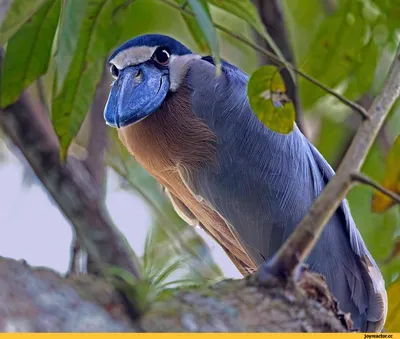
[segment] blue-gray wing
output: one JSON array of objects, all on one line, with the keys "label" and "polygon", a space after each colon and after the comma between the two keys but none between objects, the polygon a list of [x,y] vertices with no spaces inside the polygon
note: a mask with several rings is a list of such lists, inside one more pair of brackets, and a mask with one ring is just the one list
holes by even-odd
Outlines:
[{"label": "blue-gray wing", "polygon": [[[248,76],[231,64],[223,61],[223,73],[219,78],[215,78],[215,67],[207,60],[194,60],[188,72],[186,82],[192,92],[191,97],[192,111],[196,116],[204,121],[217,137],[217,164],[181,173],[185,182],[194,195],[203,199],[222,216],[228,225],[234,228],[242,243],[248,250],[254,261],[259,264],[276,252],[307,212],[313,202],[320,193],[334,172],[327,162],[300,132],[297,128],[290,134],[284,135],[273,132],[264,126],[252,112],[247,99],[247,89]],[[382,303],[378,304],[374,290],[383,280],[372,258],[366,248],[350,214],[348,203],[344,202],[329,222],[317,244],[307,260],[312,269],[326,276],[329,287],[340,302],[343,310],[360,315],[359,319],[354,319],[355,323],[363,324],[367,321],[379,322],[382,317]],[[373,277],[379,281],[372,284],[369,266],[378,272]],[[366,259],[370,265],[366,267]]]}]

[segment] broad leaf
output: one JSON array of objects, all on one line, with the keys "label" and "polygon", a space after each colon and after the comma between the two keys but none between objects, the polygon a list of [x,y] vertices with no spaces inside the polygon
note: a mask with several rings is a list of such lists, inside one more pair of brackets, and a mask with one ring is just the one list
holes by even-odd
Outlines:
[{"label": "broad leaf", "polygon": [[285,24],[288,30],[295,59],[299,66],[303,63],[313,40],[316,34],[318,34],[320,25],[326,19],[326,14],[324,2],[320,0],[307,0],[306,2],[303,0],[281,0],[280,2],[282,6],[284,16]]},{"label": "broad leaf", "polygon": [[[192,36],[198,47],[200,53],[206,54],[209,53],[209,48],[207,42],[201,29],[198,23],[195,18],[190,15],[183,13],[182,12],[182,17],[186,24]],[[210,18],[210,13],[209,8],[207,3],[206,0],[199,0],[200,3],[203,7],[207,13]],[[181,6],[183,6],[186,2],[186,0],[174,0]]]},{"label": "broad leaf", "polygon": [[[393,15],[396,1],[376,0],[375,2],[384,2],[385,6],[380,8],[374,5],[374,1],[337,1],[328,9],[324,8],[321,1],[311,0],[306,2],[298,0],[284,0],[285,14],[299,69],[317,79],[328,87],[333,88],[343,86],[345,96],[353,101],[358,98],[371,88],[376,64],[386,48],[390,37],[394,36],[395,30],[389,23],[388,17]],[[318,99],[326,95],[326,92],[318,88],[307,80],[299,77],[299,84],[302,106],[307,110],[312,108]]]},{"label": "broad leaf", "polygon": [[388,312],[385,324],[385,330],[390,333],[396,333],[400,332],[400,279],[397,279],[388,289],[387,294],[389,302],[388,308]]},{"label": "broad leaf", "polygon": [[[96,87],[101,77],[106,56],[114,45],[115,38],[119,33],[113,20],[114,10],[124,3],[124,0],[89,0],[87,9],[84,15],[75,54],[73,58],[67,75],[60,92],[53,97],[52,112],[53,125],[60,142],[62,157],[65,157],[69,145],[81,126],[85,116],[89,110],[94,96]],[[110,27],[114,27],[111,31]]]},{"label": "broad leaf", "polygon": [[59,19],[61,0],[47,0],[47,2],[33,15],[29,21],[25,23],[9,41],[7,47],[2,70],[1,79],[2,89],[0,93],[0,106],[4,107],[9,105],[15,101],[23,90],[35,80],[46,72],[48,68],[52,47],[54,37]]},{"label": "broad leaf", "polygon": [[62,17],[59,30],[57,51],[56,58],[57,78],[56,91],[60,90],[62,85],[69,70],[77,45],[83,18],[84,18],[88,4],[88,0],[70,0],[66,1],[62,11]]},{"label": "broad leaf", "polygon": [[[230,13],[242,19],[252,26],[254,30],[264,38],[268,43],[271,48],[283,63],[287,63],[281,51],[272,38],[268,33],[263,24],[257,10],[250,0],[206,0],[211,4],[225,10]],[[290,73],[295,84],[296,82],[296,77],[294,73],[290,67],[289,69],[288,69]]]},{"label": "broad leaf", "polygon": [[276,132],[286,134],[292,131],[294,127],[295,113],[294,105],[293,104],[285,93],[286,89],[284,82],[277,68],[273,66],[263,66],[253,73],[248,84],[248,93],[249,101],[254,112],[258,117],[267,127]]},{"label": "broad leaf", "polygon": [[215,28],[207,11],[203,6],[201,0],[188,0],[189,3],[194,13],[198,23],[207,41],[210,48],[211,53],[213,57],[217,72],[217,74],[220,74],[221,70],[220,58],[219,53],[220,55],[220,50],[218,38]]},{"label": "broad leaf", "polygon": [[[392,146],[386,160],[385,170],[385,174],[381,184],[385,188],[398,194],[400,193],[400,135],[399,135]],[[375,191],[372,200],[372,212],[384,212],[395,204],[393,200],[379,191]]]},{"label": "broad leaf", "polygon": [[[362,16],[362,7],[360,3],[356,1],[345,1],[340,3],[340,9],[326,19],[320,27],[318,34],[312,44],[304,63],[301,68],[305,72],[313,76],[326,85],[330,87],[335,87],[339,85],[359,62],[363,62],[361,52],[365,44],[364,39],[367,32],[367,27]],[[299,82],[304,106],[309,109],[320,97],[327,94],[322,90],[317,88],[311,83],[303,79]]]},{"label": "broad leaf", "polygon": [[0,28],[0,46],[1,46],[16,33],[21,26],[47,1],[45,0],[13,0],[7,11],[6,16]]},{"label": "broad leaf", "polygon": [[374,79],[374,73],[370,70],[375,70],[379,59],[379,48],[375,43],[372,38],[360,51],[361,58],[356,61],[349,75],[347,87],[344,96],[350,99],[357,98],[368,92],[371,86]]}]

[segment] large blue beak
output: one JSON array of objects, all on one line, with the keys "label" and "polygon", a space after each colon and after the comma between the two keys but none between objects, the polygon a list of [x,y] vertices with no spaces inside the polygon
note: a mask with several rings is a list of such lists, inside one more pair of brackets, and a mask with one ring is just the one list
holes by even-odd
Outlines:
[{"label": "large blue beak", "polygon": [[160,107],[166,96],[169,89],[169,81],[168,70],[163,70],[159,69],[153,65],[144,63],[136,66],[130,66],[122,70],[113,85],[105,108],[104,115],[107,124],[113,127],[120,128],[140,121],[148,116]]}]

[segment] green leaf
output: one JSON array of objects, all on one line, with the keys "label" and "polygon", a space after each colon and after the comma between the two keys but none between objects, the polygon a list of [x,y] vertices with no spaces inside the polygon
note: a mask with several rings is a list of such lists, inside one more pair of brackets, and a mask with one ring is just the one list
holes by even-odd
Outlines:
[{"label": "green leaf", "polygon": [[[182,17],[186,24],[191,34],[199,49],[199,52],[204,53],[204,54],[209,53],[209,48],[207,42],[201,29],[195,18],[192,17],[192,16],[182,12]],[[208,15],[211,19],[210,11],[206,0],[199,0],[200,4],[201,4]],[[186,2],[186,0],[174,0],[182,7]]]},{"label": "green leaf", "polygon": [[352,70],[349,74],[349,80],[347,88],[344,94],[344,96],[350,99],[357,98],[365,94],[369,90],[374,79],[374,74],[373,70],[375,70],[379,59],[379,50],[378,46],[374,42],[372,38],[368,43],[368,44],[363,47],[360,53],[363,55],[363,60],[356,59]]},{"label": "green leaf", "polygon": [[291,45],[293,46],[294,57],[298,65],[301,65],[304,61],[307,55],[311,44],[316,35],[319,31],[319,27],[326,17],[326,13],[324,3],[326,2],[319,0],[281,0],[282,7],[284,15],[284,21],[289,33]]},{"label": "green leaf", "polygon": [[219,75],[221,71],[220,56],[219,57],[220,50],[218,38],[216,30],[207,11],[205,9],[200,1],[201,0],[188,0],[189,3],[196,17],[198,23],[207,41],[211,51],[217,71],[217,75]]},{"label": "green leaf", "polygon": [[[386,22],[384,18],[384,14],[377,9],[373,11],[369,8],[371,2],[357,1],[339,1],[335,9],[318,27],[317,33],[310,44],[307,53],[298,63],[302,71],[317,79],[330,88],[335,88],[341,85],[349,84],[346,96],[352,100],[357,98],[371,87],[373,78],[373,70],[384,47],[386,42],[380,42],[380,38],[375,35],[375,28],[379,26],[387,32]],[[315,104],[317,100],[326,95],[326,92],[300,77],[299,86],[303,107],[308,110]]]},{"label": "green leaf", "polygon": [[108,279],[112,282],[114,287],[119,291],[122,292],[126,299],[133,305],[138,308],[139,312],[144,312],[148,306],[153,300],[155,296],[155,292],[150,283],[146,280],[137,280],[133,275],[126,271],[120,268],[116,267],[107,267],[105,270]]},{"label": "green leaf", "polygon": [[152,278],[151,283],[156,286],[161,286],[162,283],[176,271],[184,265],[188,260],[189,259],[182,257],[184,258],[179,258],[170,264],[169,264],[164,268],[165,269]]},{"label": "green leaf", "polygon": [[250,104],[254,112],[257,116],[267,127],[276,132],[286,134],[292,131],[294,127],[295,113],[294,105],[290,100],[285,93],[286,89],[284,82],[277,68],[273,66],[263,66],[254,72],[251,77],[248,84],[248,95]]},{"label": "green leaf", "polygon": [[1,84],[7,84],[2,86],[2,90],[0,94],[0,106],[4,107],[9,105],[15,101],[23,90],[35,80],[46,72],[48,68],[52,47],[54,37],[58,22],[60,11],[61,0],[47,0],[47,2],[33,15],[29,21],[25,23],[9,41],[6,50],[1,77]]},{"label": "green leaf", "polygon": [[[206,0],[211,4],[215,6],[225,10],[230,13],[242,19],[252,26],[254,30],[260,34],[267,42],[270,47],[283,63],[286,64],[287,62],[280,49],[276,44],[265,28],[259,15],[257,10],[250,0]],[[294,82],[296,84],[296,77],[292,69],[288,68]]]},{"label": "green leaf", "polygon": [[61,21],[59,30],[57,51],[56,58],[57,80],[56,88],[57,92],[60,90],[62,85],[69,70],[73,57],[75,53],[82,23],[88,4],[88,0],[67,0],[63,9]]},{"label": "green leaf", "polygon": [[1,26],[0,31],[0,46],[1,46],[10,39],[27,20],[38,10],[47,0],[14,0],[11,4],[7,11],[6,16]]},{"label": "green leaf", "polygon": [[54,129],[60,141],[61,155],[64,158],[66,154],[68,147],[78,131],[92,103],[96,87],[101,77],[106,56],[114,45],[115,37],[119,35],[119,26],[113,20],[114,10],[125,2],[123,0],[89,0],[87,9],[83,19],[75,54],[73,58],[67,75],[60,92],[53,97],[52,108],[52,116]]}]

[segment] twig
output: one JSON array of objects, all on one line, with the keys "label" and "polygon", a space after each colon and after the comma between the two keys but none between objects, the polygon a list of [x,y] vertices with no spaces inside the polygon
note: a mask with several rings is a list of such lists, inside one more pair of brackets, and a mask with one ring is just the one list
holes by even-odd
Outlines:
[{"label": "twig", "polygon": [[391,198],[391,199],[399,204],[400,204],[400,196],[395,193],[388,190],[373,180],[369,178],[361,173],[353,173],[351,176],[352,180],[372,187]]},{"label": "twig", "polygon": [[[400,47],[393,62],[387,79],[381,92],[374,101],[368,113],[371,119],[362,121],[354,138],[335,176],[333,176],[325,188],[309,210],[309,212],[298,225],[295,230],[284,243],[265,268],[282,276],[286,277],[295,275],[299,266],[307,257],[315,245],[321,234],[326,224],[343,200],[353,184],[353,177],[354,173],[359,172],[361,167],[364,162],[369,150],[392,106],[400,94]],[[263,275],[263,268],[259,272],[259,278]]]},{"label": "twig", "polygon": [[[359,115],[351,114],[343,121],[346,130],[347,128],[350,132],[344,136],[343,144],[334,161],[332,164],[333,169],[336,171],[343,159],[353,139],[362,120],[362,119]],[[367,92],[360,97],[357,101],[357,105],[358,104],[363,107],[367,110],[369,110],[373,102],[374,98],[371,94]],[[379,139],[379,133],[378,136]]]},{"label": "twig", "polygon": [[[279,0],[271,0],[267,1],[261,0],[253,0],[254,5],[258,10],[261,20],[270,36],[282,52],[283,55],[286,60],[293,65],[295,65],[294,59],[287,32],[282,11],[280,7]],[[287,68],[282,68],[280,72],[286,86],[288,95],[295,107],[296,115],[296,121],[297,125],[303,134],[307,136],[304,126],[304,117],[300,106],[300,102],[298,94],[298,88]],[[258,44],[266,49],[270,52],[276,54],[265,39],[254,30],[255,37]],[[258,53],[259,62],[262,65],[270,63],[269,57],[261,53]]]},{"label": "twig", "polygon": [[[289,68],[304,78],[333,96],[343,103],[359,113],[365,120],[369,119],[367,111],[361,106],[349,100],[343,96],[337,93],[317,80],[301,71],[288,62],[284,62],[278,57],[273,53],[262,47],[254,43],[250,40],[243,36],[232,32],[228,29],[218,24],[213,22],[214,27],[239,41],[241,41],[255,50],[267,56],[277,64],[277,65]],[[195,16],[193,12],[187,9],[183,9],[178,5],[170,0],[159,0],[183,13],[194,17]]]}]

